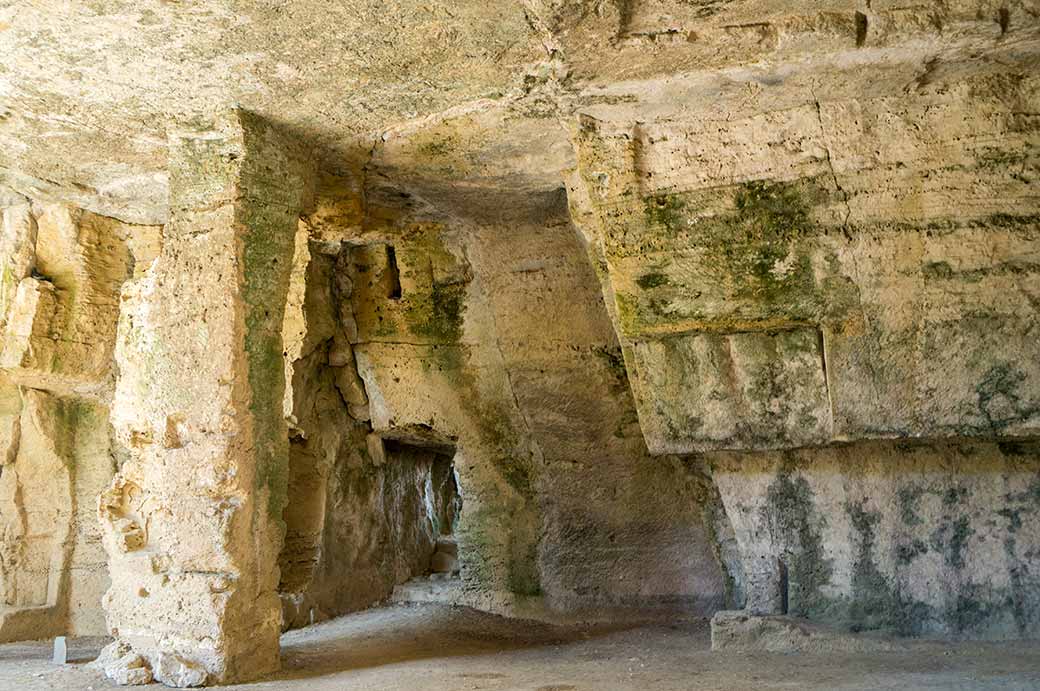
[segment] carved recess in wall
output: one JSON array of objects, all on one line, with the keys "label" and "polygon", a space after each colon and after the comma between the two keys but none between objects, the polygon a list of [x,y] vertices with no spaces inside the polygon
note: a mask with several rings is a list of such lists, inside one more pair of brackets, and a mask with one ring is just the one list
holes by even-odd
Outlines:
[{"label": "carved recess in wall", "polygon": [[607,302],[622,342],[646,440],[653,453],[796,447],[860,438],[1035,435],[1040,429],[1040,217],[1035,178],[1040,162],[1036,124],[1020,112],[1035,90],[1023,84],[997,99],[983,78],[904,97],[775,104],[760,102],[742,112],[633,125],[584,117],[574,131],[579,166],[569,188],[572,210],[599,270]]},{"label": "carved recess in wall", "polygon": [[[0,187],[0,595],[0,641],[68,634],[99,634],[107,631],[97,606],[107,584],[104,578],[72,578],[76,573],[96,573],[104,559],[95,518],[97,492],[112,475],[112,461],[109,455],[107,399],[111,388],[111,363],[121,283],[149,259],[148,239],[158,234],[153,227],[133,227],[136,238],[131,240],[131,226],[64,204],[35,202]],[[126,522],[127,545],[135,545],[142,533]]]}]

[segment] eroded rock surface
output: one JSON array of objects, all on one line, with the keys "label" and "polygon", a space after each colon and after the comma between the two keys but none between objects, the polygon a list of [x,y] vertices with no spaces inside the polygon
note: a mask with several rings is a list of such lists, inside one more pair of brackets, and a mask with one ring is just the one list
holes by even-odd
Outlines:
[{"label": "eroded rock surface", "polygon": [[95,509],[98,493],[113,476],[108,414],[112,385],[112,363],[120,285],[151,258],[145,244],[158,233],[157,227],[135,227],[64,204],[41,204],[9,192],[3,195],[0,296],[0,339],[2,460],[0,464],[0,519],[4,523],[0,562],[3,598],[0,604],[0,639],[10,640],[63,634],[99,635],[107,631],[98,600],[109,582]]},{"label": "eroded rock surface", "polygon": [[704,109],[662,122],[622,125],[585,118],[577,134],[580,180],[577,206],[587,212],[585,229],[605,266],[606,297],[614,303],[617,328],[628,346],[633,385],[650,448],[657,453],[800,446],[871,437],[1031,436],[1038,425],[1036,361],[1037,229],[1035,180],[1011,159],[1032,168],[1039,135],[1019,114],[1036,110],[1037,84],[1027,76],[1008,85],[1006,72],[981,69],[953,85],[920,84],[908,94],[895,75],[878,78],[867,95],[847,93],[851,66],[829,72],[784,74],[783,90],[768,84],[748,95],[722,93]]}]

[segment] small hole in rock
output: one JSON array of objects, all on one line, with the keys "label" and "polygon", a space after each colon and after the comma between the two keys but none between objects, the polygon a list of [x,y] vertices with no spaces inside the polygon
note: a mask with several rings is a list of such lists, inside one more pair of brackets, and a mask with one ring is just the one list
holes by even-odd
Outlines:
[{"label": "small hole in rock", "polygon": [[856,45],[858,47],[862,47],[866,41],[868,26],[868,18],[864,13],[856,12],[855,17]]}]

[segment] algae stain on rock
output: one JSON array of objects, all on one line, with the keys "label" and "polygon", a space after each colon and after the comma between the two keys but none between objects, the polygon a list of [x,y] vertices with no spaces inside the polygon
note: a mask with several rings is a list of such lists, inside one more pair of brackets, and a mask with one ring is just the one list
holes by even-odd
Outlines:
[{"label": "algae stain on rock", "polygon": [[671,235],[676,235],[682,231],[687,222],[685,214],[685,203],[680,195],[670,194],[658,194],[644,199],[644,216],[646,223],[652,227],[657,227],[661,228]]},{"label": "algae stain on rock", "polygon": [[406,318],[412,333],[446,342],[456,342],[461,339],[464,320],[466,285],[461,283],[448,284],[444,283],[433,283],[427,296],[428,300],[411,300],[406,313]]},{"label": "algae stain on rock", "polygon": [[965,566],[964,553],[968,540],[974,532],[967,517],[962,516],[952,523],[951,530],[951,534],[948,544],[948,549],[945,556],[947,564],[956,569],[961,569]]},{"label": "algae stain on rock", "polygon": [[637,285],[642,289],[647,290],[666,285],[670,282],[668,276],[659,272],[651,272],[641,275],[636,281]]},{"label": "algae stain on rock", "polygon": [[795,187],[789,184],[754,181],[743,184],[735,195],[734,202],[740,218],[745,223],[748,234],[747,239],[778,240],[794,239],[806,233],[810,227],[809,208]]},{"label": "algae stain on rock", "polygon": [[[845,504],[845,509],[857,536],[857,552],[852,578],[853,596],[848,606],[847,618],[851,630],[893,630],[902,635],[919,635],[924,621],[930,616],[931,610],[927,605],[905,597],[884,573],[878,568],[875,550],[877,545],[876,531],[881,519],[880,513],[867,510],[865,500]],[[923,545],[915,543],[904,558],[908,561],[918,554]]]},{"label": "algae stain on rock", "polygon": [[825,553],[822,534],[827,519],[815,510],[813,492],[805,478],[791,474],[790,461],[786,461],[768,490],[764,509],[766,522],[775,538],[783,542],[784,561],[788,569],[789,599],[789,613],[796,616],[810,616],[828,609],[828,601],[821,591],[830,581],[833,573],[833,562]]}]

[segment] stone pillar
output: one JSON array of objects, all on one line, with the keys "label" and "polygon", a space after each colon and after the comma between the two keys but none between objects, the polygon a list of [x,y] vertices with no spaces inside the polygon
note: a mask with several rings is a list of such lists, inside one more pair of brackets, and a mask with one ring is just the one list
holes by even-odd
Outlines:
[{"label": "stone pillar", "polygon": [[111,416],[116,435],[129,454],[98,505],[113,584],[104,599],[109,628],[117,640],[104,656],[114,680],[120,669],[150,667],[156,679],[173,686],[240,682],[278,669],[280,615],[277,562],[284,531],[288,438],[282,407],[284,384],[281,329],[292,260],[294,235],[311,178],[304,153],[253,114],[240,113],[206,131],[171,134],[169,142],[170,210],[159,256],[144,275],[124,287],[116,350],[118,377]]}]

